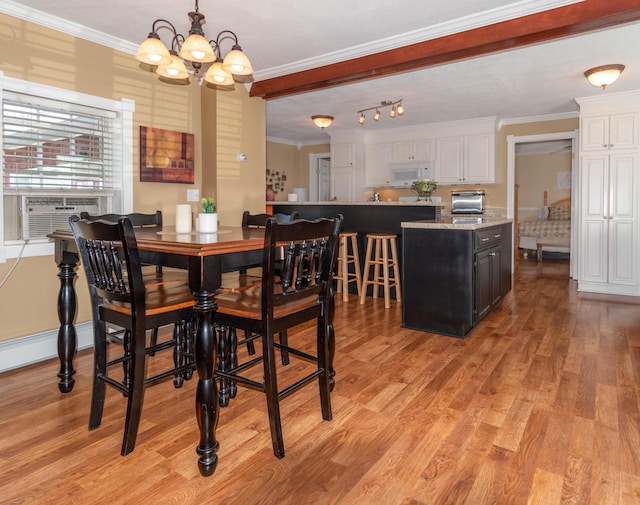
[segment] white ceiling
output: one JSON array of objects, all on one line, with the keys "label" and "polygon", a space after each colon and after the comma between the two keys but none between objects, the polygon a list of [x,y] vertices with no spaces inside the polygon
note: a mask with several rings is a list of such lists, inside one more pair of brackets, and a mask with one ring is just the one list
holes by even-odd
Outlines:
[{"label": "white ceiling", "polygon": [[[415,71],[267,101],[267,134],[268,138],[301,144],[329,140],[328,132],[343,129],[377,129],[491,116],[504,120],[552,115],[575,114],[578,110],[574,98],[640,89],[639,22],[614,28]],[[578,1],[572,0],[452,0],[446,2],[427,2],[423,0],[327,0],[320,2],[245,0],[240,2],[200,0],[200,12],[206,16],[205,33],[213,39],[220,30],[231,29],[237,34],[241,46],[252,62],[256,81],[388,49]],[[154,19],[167,18],[184,34],[189,28],[187,12],[193,10],[194,1],[188,0],[2,0],[0,11],[69,31],[96,41],[96,31],[111,36],[105,43],[132,53],[149,32]],[[589,85],[583,75],[585,69],[609,63],[623,63],[626,68],[619,81],[604,91]],[[406,110],[403,116],[392,119],[384,114],[377,124],[369,115],[364,125],[358,125],[356,111],[389,100],[401,99]],[[310,115],[325,114],[335,116],[334,124],[324,133],[312,125]]]}]

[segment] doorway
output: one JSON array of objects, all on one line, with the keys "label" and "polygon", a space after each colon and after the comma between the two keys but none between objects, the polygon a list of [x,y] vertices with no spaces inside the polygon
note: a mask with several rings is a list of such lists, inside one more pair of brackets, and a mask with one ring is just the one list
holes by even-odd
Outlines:
[{"label": "doorway", "polygon": [[330,153],[313,153],[309,155],[309,201],[329,201],[331,194],[331,174]]},{"label": "doorway", "polygon": [[[507,218],[514,219],[516,213],[515,204],[516,146],[523,143],[546,142],[566,140],[571,142],[571,150],[572,154],[571,161],[571,227],[570,250],[570,277],[576,279],[578,270],[577,252],[578,228],[577,224],[578,196],[578,164],[577,160],[578,146],[578,130],[573,131],[545,134],[521,136],[507,135]],[[516,248],[518,237],[516,228],[513,233],[512,251]],[[515,253],[512,258],[512,271],[514,267]]]}]

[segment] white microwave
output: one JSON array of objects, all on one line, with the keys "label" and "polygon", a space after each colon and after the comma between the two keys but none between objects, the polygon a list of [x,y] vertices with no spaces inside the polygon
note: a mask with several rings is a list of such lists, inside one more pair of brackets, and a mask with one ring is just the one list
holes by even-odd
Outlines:
[{"label": "white microwave", "polygon": [[389,184],[391,187],[402,188],[410,188],[414,181],[424,179],[435,179],[433,162],[398,162],[396,163],[389,163],[388,170]]}]

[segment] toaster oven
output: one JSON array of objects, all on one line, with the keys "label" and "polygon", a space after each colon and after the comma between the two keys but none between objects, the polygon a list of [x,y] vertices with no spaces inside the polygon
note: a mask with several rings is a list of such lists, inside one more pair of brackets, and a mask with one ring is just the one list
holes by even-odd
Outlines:
[{"label": "toaster oven", "polygon": [[452,199],[451,214],[482,214],[484,210],[484,199],[485,193],[481,190],[466,190],[462,191],[452,191]]}]

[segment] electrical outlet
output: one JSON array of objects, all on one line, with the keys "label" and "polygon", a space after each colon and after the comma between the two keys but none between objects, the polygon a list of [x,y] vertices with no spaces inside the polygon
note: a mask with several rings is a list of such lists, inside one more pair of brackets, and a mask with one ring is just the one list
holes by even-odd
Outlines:
[{"label": "electrical outlet", "polygon": [[197,189],[188,189],[187,192],[187,201],[190,202],[196,202],[200,200],[199,194],[199,190]]}]

